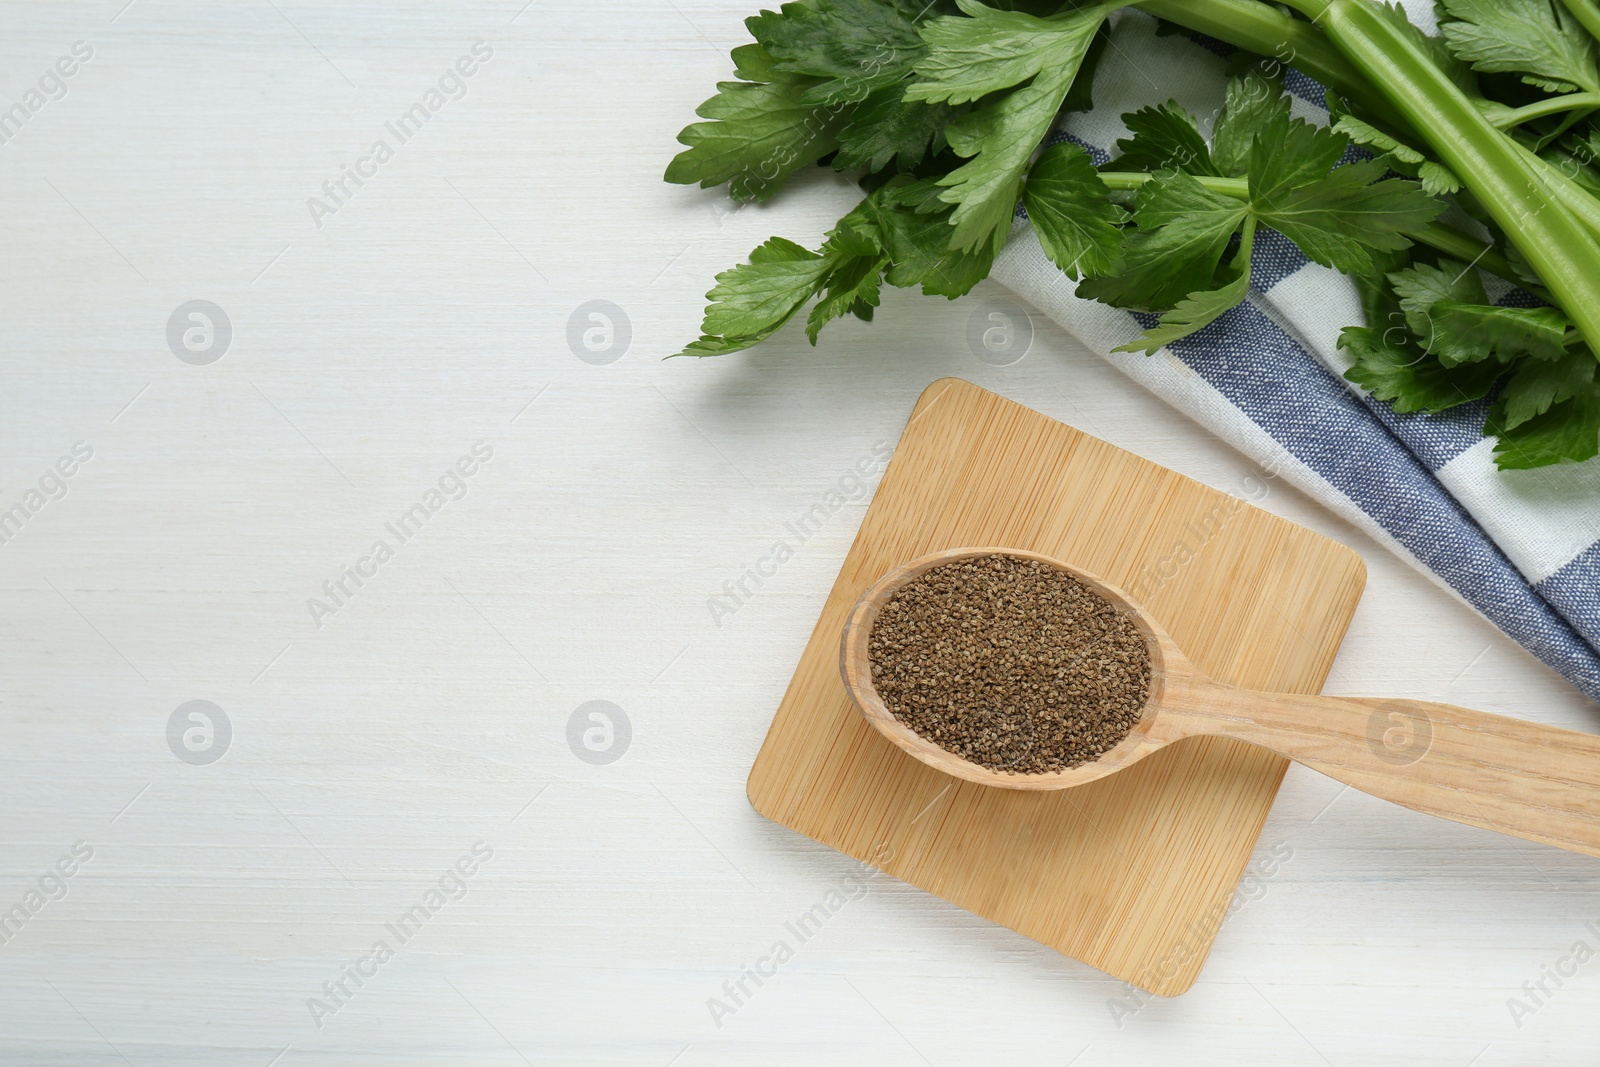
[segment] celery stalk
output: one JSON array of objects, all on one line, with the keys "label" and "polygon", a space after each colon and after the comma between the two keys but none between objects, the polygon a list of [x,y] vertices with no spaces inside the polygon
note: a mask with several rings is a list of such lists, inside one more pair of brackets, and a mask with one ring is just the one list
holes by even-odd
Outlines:
[{"label": "celery stalk", "polygon": [[[1350,101],[1364,117],[1377,122],[1399,138],[1413,143],[1426,140],[1392,105],[1390,100],[1375,90],[1366,73],[1350,62],[1313,26],[1259,0],[1142,0],[1135,6],[1155,16],[1226,41],[1248,51],[1277,58],[1296,67]],[[1596,238],[1600,238],[1600,202],[1551,164],[1512,139],[1522,160],[1538,177],[1548,195],[1560,200]],[[1313,0],[1298,6],[1315,20],[1327,5]]]},{"label": "celery stalk", "polygon": [[1361,71],[1341,54],[1316,28],[1261,0],[1140,0],[1134,6],[1154,16],[1292,66],[1346,98],[1363,113],[1391,128],[1393,132],[1407,139],[1415,138],[1385,97],[1375,91]]},{"label": "celery stalk", "polygon": [[1524,255],[1592,348],[1600,354],[1600,244],[1592,230],[1567,207],[1568,195],[1553,195],[1551,175],[1527,163],[1532,154],[1492,125],[1429,57],[1409,28],[1395,23],[1397,16],[1366,0],[1293,0],[1292,6],[1308,16],[1345,57],[1413,128],[1422,131],[1434,152],[1477,196],[1484,208]]}]

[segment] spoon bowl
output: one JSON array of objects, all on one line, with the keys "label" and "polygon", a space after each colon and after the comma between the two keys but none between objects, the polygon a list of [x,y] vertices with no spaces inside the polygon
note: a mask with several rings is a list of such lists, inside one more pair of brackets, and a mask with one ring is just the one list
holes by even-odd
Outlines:
[{"label": "spoon bowl", "polygon": [[[865,718],[896,746],[926,763],[965,781],[1016,789],[1049,790],[1081,785],[1120,770],[1162,745],[1151,744],[1150,733],[1159,714],[1169,660],[1184,661],[1181,653],[1122,590],[1095,576],[1043,554],[1024,550],[982,547],[933,552],[894,569],[869,588],[852,609],[845,626],[841,646],[841,667],[845,684]],[[883,608],[902,588],[932,569],[952,562],[997,555],[1038,562],[1071,575],[1133,622],[1145,640],[1151,666],[1148,696],[1137,723],[1125,738],[1090,762],[1048,773],[1018,773],[991,769],[966,759],[922,736],[895,716],[876,691],[871,674],[870,635]]]},{"label": "spoon bowl", "polygon": [[[931,553],[892,569],[866,591],[849,614],[841,637],[841,671],[845,686],[868,723],[895,746],[924,763],[963,781],[1009,789],[1052,790],[1083,785],[1117,772],[1173,742],[1196,736],[1225,736],[1261,746],[1371,794],[1433,815],[1600,857],[1600,737],[1434,702],[1405,699],[1355,698],[1257,692],[1216,681],[1195,667],[1149,613],[1125,592],[1096,575],[1040,552],[998,547],[966,547]],[[1015,773],[979,766],[917,733],[895,716],[874,688],[870,650],[871,633],[884,606],[906,585],[940,565],[993,555],[1036,561],[1072,576],[1130,620],[1144,638],[1150,661],[1149,693],[1135,725],[1123,739],[1089,762],[1049,773]]]}]

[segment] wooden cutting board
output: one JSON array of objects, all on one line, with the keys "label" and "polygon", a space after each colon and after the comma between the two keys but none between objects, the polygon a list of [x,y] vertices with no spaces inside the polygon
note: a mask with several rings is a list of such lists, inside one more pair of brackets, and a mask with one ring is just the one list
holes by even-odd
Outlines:
[{"label": "wooden cutting board", "polygon": [[1365,566],[1353,550],[966,382],[943,378],[927,388],[916,406],[753,767],[747,793],[759,813],[976,913],[1158,995],[1173,996],[1191,987],[1216,935],[1288,764],[1278,756],[1239,742],[1210,738],[1183,741],[1106,780],[1058,792],[1022,792],[958,782],[900,752],[866,723],[848,698],[838,671],[843,620],[861,592],[895,565],[934,550],[970,545],[1003,545],[1045,552],[1098,574],[1140,598],[1199,668],[1220,679],[1260,689],[1315,693],[1324,682],[1365,582]]}]

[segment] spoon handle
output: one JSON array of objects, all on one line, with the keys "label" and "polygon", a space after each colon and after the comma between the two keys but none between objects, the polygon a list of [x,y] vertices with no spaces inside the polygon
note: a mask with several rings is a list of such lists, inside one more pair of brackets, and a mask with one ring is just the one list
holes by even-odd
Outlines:
[{"label": "spoon handle", "polygon": [[1425,813],[1586,854],[1600,856],[1600,737],[1440,703],[1404,699],[1350,698],[1253,692],[1212,684],[1172,694],[1170,730],[1180,735],[1221,734],[1260,745],[1370,794]]}]

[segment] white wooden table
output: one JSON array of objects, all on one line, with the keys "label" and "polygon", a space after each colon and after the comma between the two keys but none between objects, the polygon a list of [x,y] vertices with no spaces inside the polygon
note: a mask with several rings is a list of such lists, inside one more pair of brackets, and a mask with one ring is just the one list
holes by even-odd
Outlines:
[{"label": "white wooden table", "polygon": [[[21,504],[0,552],[0,906],[0,999],[0,1060],[7,1064],[914,1064],[1506,1064],[1596,1062],[1600,963],[1566,961],[1576,942],[1600,952],[1600,869],[1593,861],[1411,814],[1293,768],[1257,852],[1288,857],[1246,892],[1192,993],[1131,1011],[1124,985],[907,886],[879,878],[732,1014],[715,1021],[707,1004],[850,871],[849,861],[754,814],[742,782],[866,503],[854,500],[733,614],[714,619],[707,604],[879,440],[893,442],[917,393],[936,376],[960,375],[1226,490],[1243,485],[1249,462],[1142,392],[1042,319],[1030,355],[1004,369],[974,359],[963,338],[976,297],[953,304],[892,290],[874,326],[840,322],[814,350],[793,330],[750,355],[662,362],[694,332],[710,278],[773,232],[813,242],[851,200],[844,183],[817,175],[773,205],[730,212],[719,196],[659,182],[678,130],[727,69],[753,2],[388,4],[106,2],[0,8],[0,109],[39,100],[0,151],[0,511]],[[1328,688],[1441,699],[1594,730],[1595,708],[1465,608],[1362,536],[1278,483],[1263,506],[1357,547],[1371,582]],[[622,309],[632,335],[591,333],[598,355],[568,341],[574,311],[598,299]],[[427,123],[388,129],[439,89]]]}]

